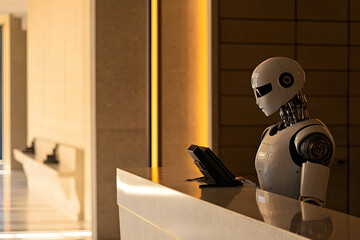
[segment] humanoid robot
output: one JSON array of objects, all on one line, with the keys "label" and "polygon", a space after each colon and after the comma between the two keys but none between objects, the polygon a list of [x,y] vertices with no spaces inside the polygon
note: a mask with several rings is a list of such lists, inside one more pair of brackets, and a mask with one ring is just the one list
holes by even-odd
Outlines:
[{"label": "humanoid robot", "polygon": [[317,119],[309,119],[307,108],[307,101],[305,96],[301,91],[305,82],[305,74],[299,63],[294,60],[283,57],[275,57],[266,60],[257,66],[252,74],[251,81],[256,99],[256,103],[266,116],[272,115],[280,108],[280,113],[281,121],[265,129],[261,137],[261,142],[255,158],[255,165],[261,189],[293,198],[299,199],[303,201],[321,206],[325,205],[327,187],[330,169],[332,163],[335,150],[335,144],[332,135],[324,123]]}]

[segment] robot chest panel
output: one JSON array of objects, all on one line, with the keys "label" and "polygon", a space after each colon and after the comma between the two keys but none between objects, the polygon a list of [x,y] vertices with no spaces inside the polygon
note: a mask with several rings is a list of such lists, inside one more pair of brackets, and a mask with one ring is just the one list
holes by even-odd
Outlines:
[{"label": "robot chest panel", "polygon": [[278,169],[285,168],[289,165],[293,164],[290,153],[289,146],[290,141],[293,134],[289,133],[290,134],[280,134],[280,133],[274,136],[271,136],[267,133],[260,145],[258,150],[256,160],[257,164],[267,165],[260,168],[267,169],[276,167]]},{"label": "robot chest panel", "polygon": [[260,145],[256,156],[255,165],[261,189],[296,198],[299,193],[301,169],[293,161],[290,154],[290,150],[289,146],[292,136],[297,132],[298,128],[291,128],[291,127],[281,131],[273,136],[266,133]]}]

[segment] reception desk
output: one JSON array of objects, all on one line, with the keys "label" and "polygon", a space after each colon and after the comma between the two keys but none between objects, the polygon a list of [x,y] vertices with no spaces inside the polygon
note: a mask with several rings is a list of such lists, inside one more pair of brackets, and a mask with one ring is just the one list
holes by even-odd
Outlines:
[{"label": "reception desk", "polygon": [[183,169],[167,168],[160,168],[156,171],[146,168],[117,170],[117,203],[119,208],[121,240],[134,239],[309,239],[360,239],[360,218],[304,203],[299,201],[248,186],[221,188],[198,188],[199,183],[186,181],[186,179],[201,176],[198,172]]}]

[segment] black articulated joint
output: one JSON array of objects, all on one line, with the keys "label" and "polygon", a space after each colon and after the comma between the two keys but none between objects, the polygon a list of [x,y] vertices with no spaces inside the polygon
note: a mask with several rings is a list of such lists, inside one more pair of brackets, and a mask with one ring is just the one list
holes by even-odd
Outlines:
[{"label": "black articulated joint", "polygon": [[299,147],[300,152],[305,158],[310,159],[310,162],[322,164],[326,166],[330,164],[331,157],[333,152],[333,148],[329,138],[323,134],[319,133],[313,133],[302,140],[300,144],[300,149]]},{"label": "black articulated joint", "polygon": [[294,78],[291,73],[286,72],[284,73],[282,73],[279,78],[279,82],[280,84],[283,88],[287,88],[291,87],[294,83]]},{"label": "black articulated joint", "polygon": [[307,161],[311,161],[311,159],[309,159],[302,155],[300,155],[296,149],[295,142],[295,138],[298,133],[304,129],[311,126],[318,125],[316,124],[311,124],[306,126],[305,126],[300,129],[294,134],[290,140],[289,145],[289,149],[291,157],[294,163],[300,167],[302,167],[302,163],[306,163]]}]

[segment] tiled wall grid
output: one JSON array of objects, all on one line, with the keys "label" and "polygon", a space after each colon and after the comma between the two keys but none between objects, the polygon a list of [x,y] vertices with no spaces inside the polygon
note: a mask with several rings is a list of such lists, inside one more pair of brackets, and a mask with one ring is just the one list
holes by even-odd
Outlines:
[{"label": "tiled wall grid", "polygon": [[234,172],[256,179],[254,159],[262,132],[266,127],[279,121],[281,117],[277,114],[267,118],[259,109],[255,102],[250,81],[252,71],[261,61],[274,56],[283,56],[295,59],[303,66],[307,76],[304,92],[308,98],[310,118],[319,118],[329,127],[336,141],[336,154],[330,177],[327,200],[327,207],[354,215],[360,216],[360,188],[358,184],[360,180],[360,42],[360,1],[352,0],[251,0],[218,0],[218,26],[219,37],[218,41],[219,65],[219,150],[221,158]]}]

